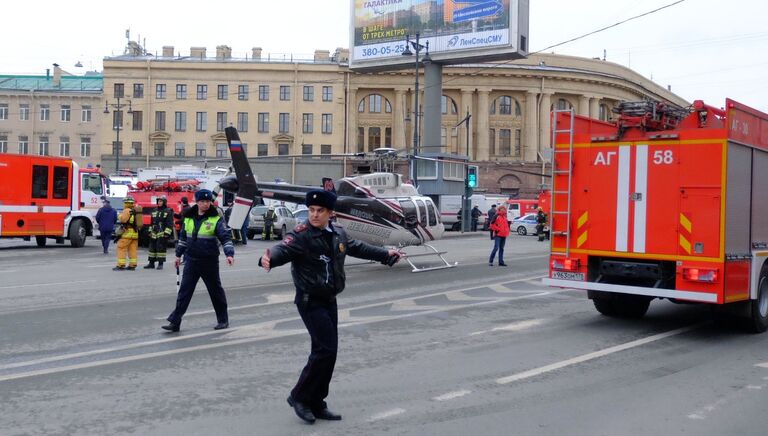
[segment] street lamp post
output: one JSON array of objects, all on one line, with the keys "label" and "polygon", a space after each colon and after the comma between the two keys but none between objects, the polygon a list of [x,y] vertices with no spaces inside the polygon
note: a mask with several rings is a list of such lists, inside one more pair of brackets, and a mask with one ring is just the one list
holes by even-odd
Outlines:
[{"label": "street lamp post", "polygon": [[116,142],[113,146],[113,150],[116,156],[116,166],[115,171],[119,176],[119,161],[122,148],[120,141],[120,132],[122,128],[123,121],[122,108],[128,106],[127,114],[133,114],[130,99],[126,105],[126,103],[121,103],[121,96],[116,96],[117,104],[111,104],[107,101],[105,104],[104,114],[110,114],[109,108],[111,107],[117,112],[113,123],[113,127],[116,131]]},{"label": "street lamp post", "polygon": [[[420,35],[417,31],[415,35],[415,41],[410,41],[410,35],[406,35],[406,41],[405,48],[402,55],[407,56],[415,55],[415,85],[414,108],[413,155],[411,168],[412,168],[413,185],[418,188],[417,169],[418,163],[417,159],[419,147],[419,63],[420,65],[419,55],[422,50],[425,50],[425,55],[421,61],[425,63],[430,63],[431,59],[429,56],[429,43],[427,40],[425,44],[420,44]],[[413,52],[410,50],[413,46]]]},{"label": "street lamp post", "polygon": [[464,179],[465,187],[465,191],[462,197],[462,232],[466,232],[470,231],[469,220],[470,222],[470,212],[472,191],[469,184],[469,172],[470,150],[470,134],[469,130],[470,126],[471,115],[468,108],[466,117],[456,124],[455,127],[459,127],[461,124],[465,124],[466,132],[466,150],[467,162],[465,166],[465,175]]}]

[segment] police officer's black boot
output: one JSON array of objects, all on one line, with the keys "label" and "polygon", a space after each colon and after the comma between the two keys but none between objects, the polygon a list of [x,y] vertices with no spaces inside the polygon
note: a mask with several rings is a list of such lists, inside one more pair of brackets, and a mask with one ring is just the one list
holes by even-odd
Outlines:
[{"label": "police officer's black boot", "polygon": [[158,270],[162,270],[163,268],[163,263],[164,263],[163,261],[159,261],[156,269]]},{"label": "police officer's black boot", "polygon": [[150,260],[148,264],[143,267],[145,269],[155,269],[155,267],[154,260]]}]

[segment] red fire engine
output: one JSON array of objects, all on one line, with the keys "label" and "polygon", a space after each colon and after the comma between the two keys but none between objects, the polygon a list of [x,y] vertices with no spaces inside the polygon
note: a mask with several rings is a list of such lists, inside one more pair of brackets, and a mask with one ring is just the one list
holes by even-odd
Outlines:
[{"label": "red fire engine", "polygon": [[[135,200],[137,205],[142,207],[143,224],[140,234],[139,240],[141,245],[146,245],[149,237],[148,233],[150,228],[152,212],[156,209],[156,202],[158,197],[163,196],[167,196],[167,206],[171,208],[175,214],[181,213],[181,198],[186,197],[191,205],[194,205],[194,195],[197,190],[201,188],[199,180],[191,179],[180,180],[176,179],[157,179],[155,180],[138,181],[136,185],[129,188],[128,195],[132,196]],[[174,220],[176,224],[176,231],[180,230],[178,223]]]},{"label": "red fire engine", "polygon": [[617,109],[619,120],[611,124],[559,111],[554,112],[554,153],[551,222],[552,229],[550,271],[545,283],[555,286],[587,290],[597,310],[606,316],[643,317],[652,298],[667,298],[674,301],[712,303],[715,315],[736,314],[746,317],[752,330],[763,333],[768,327],[768,158],[768,115],[728,99],[724,110],[696,101],[691,109],[674,109],[659,103],[623,103]]},{"label": "red fire engine", "polygon": [[84,245],[87,236],[92,236],[97,227],[94,218],[100,205],[100,197],[106,195],[106,179],[97,168],[79,168],[76,162],[66,158],[30,155],[0,154],[0,234],[1,238],[23,238],[27,240],[34,236],[38,246],[44,246],[50,237],[61,243],[68,238],[73,247],[80,247]]}]

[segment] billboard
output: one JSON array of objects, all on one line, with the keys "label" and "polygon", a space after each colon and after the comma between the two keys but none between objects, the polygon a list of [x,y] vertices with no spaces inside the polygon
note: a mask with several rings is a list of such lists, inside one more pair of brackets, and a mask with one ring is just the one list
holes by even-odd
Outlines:
[{"label": "billboard", "polygon": [[351,0],[350,41],[350,69],[368,71],[395,69],[413,65],[415,60],[414,56],[402,56],[408,35],[412,42],[418,32],[422,46],[429,42],[429,53],[434,62],[452,64],[522,58],[528,54],[528,0]]}]

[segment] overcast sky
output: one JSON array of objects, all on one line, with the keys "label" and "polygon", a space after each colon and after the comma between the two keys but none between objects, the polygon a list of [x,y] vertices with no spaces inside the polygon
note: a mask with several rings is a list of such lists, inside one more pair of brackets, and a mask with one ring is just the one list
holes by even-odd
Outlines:
[{"label": "overcast sky", "polygon": [[[54,61],[70,72],[81,75],[86,70],[102,70],[102,57],[122,54],[126,43],[125,30],[130,28],[132,40],[141,37],[150,52],[160,53],[163,45],[172,45],[183,55],[188,55],[190,46],[205,46],[212,55],[217,45],[230,45],[234,57],[245,57],[254,46],[263,47],[264,53],[310,55],[316,49],[332,50],[349,46],[349,0],[241,1],[195,2],[172,0],[136,0],[120,3],[91,0],[72,2],[40,0],[3,2],[3,39],[0,45],[0,74],[44,74]],[[673,91],[687,100],[702,99],[713,106],[723,106],[726,96],[768,112],[768,25],[768,0],[687,0],[661,11],[548,51],[586,57],[601,57],[606,49],[607,60],[627,66],[663,86],[671,85]],[[530,0],[530,50],[535,51],[671,3],[676,0]],[[84,68],[74,67],[79,60]]]}]

